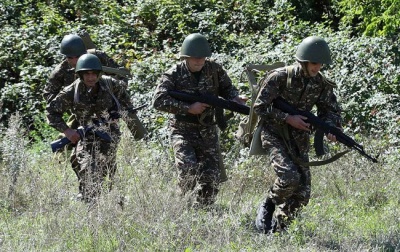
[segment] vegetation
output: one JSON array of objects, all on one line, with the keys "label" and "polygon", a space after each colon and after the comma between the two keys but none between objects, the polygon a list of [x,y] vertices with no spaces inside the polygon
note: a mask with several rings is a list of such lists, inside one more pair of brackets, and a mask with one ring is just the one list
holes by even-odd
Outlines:
[{"label": "vegetation", "polygon": [[[1,141],[0,186],[0,251],[314,251],[400,251],[399,178],[399,107],[400,57],[398,44],[399,20],[399,1],[307,0],[199,1],[157,0],[131,0],[119,1],[103,0],[85,1],[3,0],[0,4],[0,90]],[[270,63],[281,61],[292,64],[296,47],[303,38],[310,35],[318,35],[327,39],[333,54],[334,64],[325,67],[324,73],[338,84],[337,94],[342,105],[346,132],[365,146],[368,153],[379,156],[380,164],[374,165],[352,152],[330,165],[313,168],[313,190],[312,199],[286,233],[268,237],[255,232],[252,225],[256,210],[274,176],[265,157],[247,157],[248,150],[241,147],[232,136],[240,116],[232,118],[229,130],[223,133],[223,149],[230,180],[223,184],[215,207],[208,210],[194,210],[178,195],[175,173],[166,130],[166,115],[147,108],[138,114],[152,134],[147,141],[133,142],[127,130],[119,148],[117,182],[112,192],[104,194],[97,206],[90,207],[73,199],[77,191],[77,182],[66,153],[54,156],[48,145],[58,134],[46,124],[44,112],[45,104],[41,93],[51,70],[62,60],[59,45],[63,35],[86,29],[98,47],[131,70],[133,76],[128,85],[135,104],[148,103],[161,73],[176,62],[180,44],[186,35],[193,32],[202,32],[209,40],[216,60],[224,65],[236,86],[245,94],[250,95],[248,83],[242,76],[243,67],[249,63]],[[340,151],[342,145],[331,146],[332,151]],[[117,202],[123,196],[125,200],[123,209]]]}]

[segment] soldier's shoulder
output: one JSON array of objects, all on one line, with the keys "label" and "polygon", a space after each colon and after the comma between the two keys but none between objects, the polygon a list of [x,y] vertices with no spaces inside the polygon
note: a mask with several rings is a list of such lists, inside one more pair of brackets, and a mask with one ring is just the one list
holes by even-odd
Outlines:
[{"label": "soldier's shoulder", "polygon": [[286,79],[288,74],[288,70],[286,66],[285,67],[281,67],[265,72],[264,78],[267,80],[277,80],[281,78],[285,78]]},{"label": "soldier's shoulder", "polygon": [[100,80],[100,84],[104,86],[102,87],[113,89],[115,87],[120,87],[127,88],[127,83],[121,80],[116,79],[110,76],[104,75],[102,75]]},{"label": "soldier's shoulder", "polygon": [[331,79],[325,76],[323,73],[319,72],[319,75],[323,83],[333,88],[337,88],[337,84]]},{"label": "soldier's shoulder", "polygon": [[168,69],[163,73],[166,75],[172,75],[182,71],[184,68],[184,64],[183,66],[182,62],[180,62],[175,64],[174,64]]},{"label": "soldier's shoulder", "polygon": [[71,68],[66,60],[63,60],[63,61],[56,65],[52,72],[53,73],[61,72],[65,72],[70,69],[71,69]]},{"label": "soldier's shoulder", "polygon": [[63,87],[53,100],[57,99],[58,100],[67,100],[74,96],[75,90],[75,82],[73,83],[71,83],[71,84],[64,87]]}]

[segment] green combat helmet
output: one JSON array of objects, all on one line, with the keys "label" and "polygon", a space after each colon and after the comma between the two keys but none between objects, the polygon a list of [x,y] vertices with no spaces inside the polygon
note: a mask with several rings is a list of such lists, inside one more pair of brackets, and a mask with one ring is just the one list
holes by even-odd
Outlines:
[{"label": "green combat helmet", "polygon": [[82,38],[77,35],[73,34],[72,34],[64,36],[61,42],[60,51],[63,54],[68,57],[80,56],[86,53],[86,48]]},{"label": "green combat helmet", "polygon": [[331,57],[331,53],[328,45],[325,40],[319,37],[315,36],[312,36],[305,38],[300,44],[297,49],[295,57],[300,62],[314,62],[324,64],[331,64],[332,62]]},{"label": "green combat helmet", "polygon": [[102,65],[99,58],[96,55],[92,54],[82,54],[84,55],[80,56],[78,60],[76,65],[75,72],[78,73],[82,71],[96,71],[101,72],[102,70]]},{"label": "green combat helmet", "polygon": [[198,58],[209,57],[211,56],[211,52],[208,41],[207,40],[204,36],[198,33],[194,33],[189,35],[184,39],[184,40],[182,44],[180,53],[180,57],[193,57]]}]

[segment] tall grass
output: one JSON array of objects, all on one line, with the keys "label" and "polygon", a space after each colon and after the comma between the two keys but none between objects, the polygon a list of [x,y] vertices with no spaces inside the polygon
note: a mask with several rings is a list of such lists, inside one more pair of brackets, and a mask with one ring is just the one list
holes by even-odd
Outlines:
[{"label": "tall grass", "polygon": [[[382,154],[378,165],[371,163],[352,152],[338,161],[325,166],[312,168],[313,176],[313,190],[311,202],[301,213],[286,233],[267,236],[254,232],[253,223],[258,205],[265,196],[267,186],[274,180],[273,171],[267,164],[265,157],[247,157],[247,153],[236,145],[226,154],[226,163],[230,180],[223,184],[216,203],[211,209],[193,209],[190,205],[190,196],[183,198],[179,195],[174,167],[169,146],[161,142],[143,141],[135,142],[129,136],[125,130],[118,152],[118,168],[115,186],[111,192],[102,194],[96,206],[73,200],[78,192],[76,177],[69,165],[67,153],[56,155],[51,154],[49,143],[40,143],[29,146],[24,144],[12,149],[3,148],[0,182],[0,251],[400,251],[400,227],[399,170],[398,166],[399,154],[396,150]],[[17,139],[12,137],[23,131],[17,127],[3,132],[2,146],[9,146]],[[17,180],[8,175],[14,164],[18,164]],[[14,196],[9,195],[9,182],[14,181]],[[15,160],[11,162],[5,157],[12,154]],[[19,136],[21,141],[26,142],[25,136]],[[122,198],[124,202],[123,207],[119,203]]]}]

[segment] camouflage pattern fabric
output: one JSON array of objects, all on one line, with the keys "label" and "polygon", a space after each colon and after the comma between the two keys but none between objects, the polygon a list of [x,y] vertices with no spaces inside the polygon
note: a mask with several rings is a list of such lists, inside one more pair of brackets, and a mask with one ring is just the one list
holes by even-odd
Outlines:
[{"label": "camouflage pattern fabric", "polygon": [[[218,134],[217,128],[213,122],[213,118],[215,113],[214,109],[207,110],[203,114],[207,113],[206,118],[209,118],[209,124],[204,125],[200,124],[198,119],[203,115],[196,116],[188,114],[188,110],[191,103],[180,101],[169,96],[167,92],[171,90],[183,91],[194,94],[212,94],[220,96],[230,100],[238,96],[238,91],[233,85],[225,70],[219,64],[206,60],[205,64],[201,72],[193,74],[188,69],[184,61],[174,66],[161,76],[160,82],[155,91],[153,99],[153,107],[161,111],[171,113],[169,124],[171,141],[175,157],[175,163],[179,172],[179,184],[183,193],[189,192],[199,185],[198,200],[200,204],[209,204],[213,203],[218,192],[218,186],[220,182],[219,157],[218,149],[219,145]],[[213,64],[217,65],[214,68],[218,75],[218,88],[213,81]]]},{"label": "camouflage pattern fabric", "polygon": [[[75,73],[75,69],[71,67],[68,63],[67,59],[64,59],[60,64],[56,66],[54,70],[52,71],[48,80],[45,86],[43,95],[46,101],[49,102],[65,87],[69,85],[79,77]],[[87,51],[97,56],[100,60],[103,66],[106,66],[116,68],[120,67],[113,59],[106,55],[103,51],[91,49]]]},{"label": "camouflage pattern fabric", "polygon": [[[81,126],[93,125],[94,122],[104,119],[103,124],[99,125],[104,131],[108,132],[112,139],[111,143],[106,142],[90,132],[86,135],[84,140],[79,141],[71,156],[71,164],[78,178],[80,191],[83,195],[84,199],[88,201],[97,196],[101,190],[105,178],[109,178],[110,184],[106,185],[111,189],[111,185],[116,169],[116,162],[115,158],[117,146],[120,139],[120,130],[118,124],[118,120],[108,120],[109,113],[116,110],[115,101],[111,94],[112,92],[121,105],[121,110],[133,109],[133,105],[126,90],[126,83],[107,76],[102,76],[99,81],[99,91],[95,94],[89,91],[83,82],[79,79],[63,89],[46,107],[46,114],[48,119],[49,125],[63,133],[68,127],[67,123],[63,120],[63,113],[68,112],[75,116],[77,122]],[[74,95],[76,86],[79,97],[79,101],[74,101]],[[127,113],[129,117],[123,117],[124,121],[129,121],[133,113]]]},{"label": "camouflage pattern fabric", "polygon": [[[310,111],[316,104],[318,117],[331,124],[337,126],[341,126],[341,110],[333,90],[335,85],[320,74],[314,77],[306,77],[303,72],[300,64],[294,64],[294,74],[292,78],[291,86],[287,88],[287,75],[286,68],[281,68],[269,74],[264,81],[262,90],[256,104],[255,109],[256,113],[260,116],[263,121],[263,130],[261,135],[263,148],[268,152],[270,161],[273,167],[277,177],[274,183],[270,189],[267,197],[271,199],[277,207],[275,214],[278,229],[284,228],[294,217],[299,208],[308,204],[310,198],[311,188],[311,177],[310,168],[299,165],[292,159],[295,157],[304,162],[308,162],[309,158],[308,153],[310,149],[310,132],[300,130],[296,129],[285,123],[286,114],[279,110],[272,107],[272,102],[276,97],[280,96],[299,109]],[[282,131],[286,126],[290,138],[284,141]],[[290,150],[287,148],[288,143]]]}]

